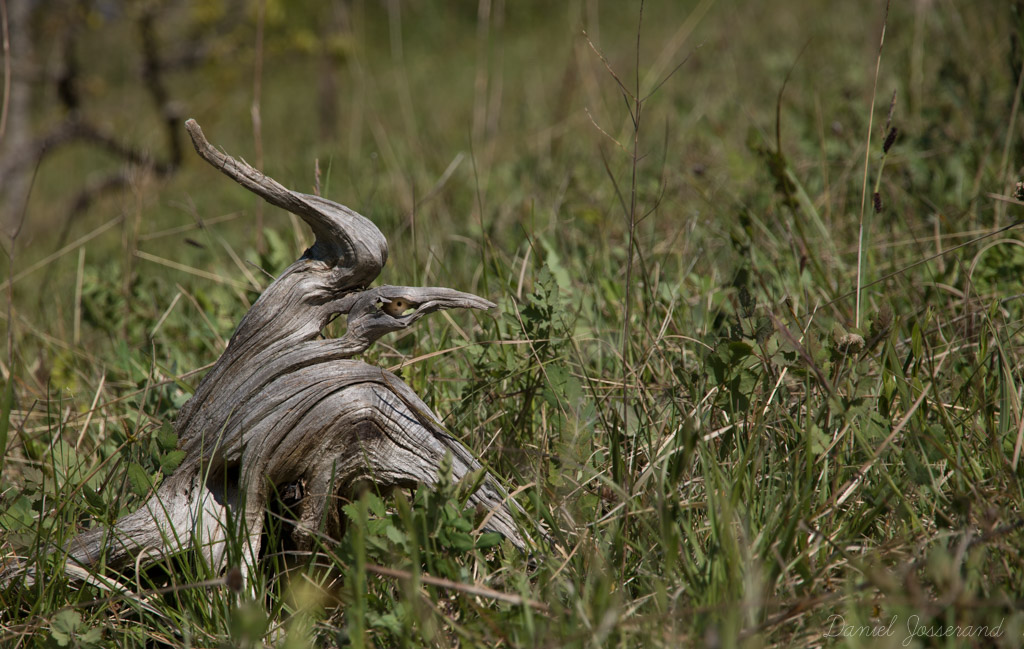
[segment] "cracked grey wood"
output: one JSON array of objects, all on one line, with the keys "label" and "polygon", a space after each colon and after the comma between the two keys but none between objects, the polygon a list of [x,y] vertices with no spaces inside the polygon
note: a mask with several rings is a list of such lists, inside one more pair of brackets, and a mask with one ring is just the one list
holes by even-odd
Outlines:
[{"label": "cracked grey wood", "polygon": [[[67,547],[71,561],[90,566],[103,556],[108,566],[121,567],[145,550],[163,554],[198,548],[214,567],[223,567],[228,525],[240,515],[247,531],[249,563],[258,555],[263,514],[274,488],[301,481],[306,487],[294,535],[300,547],[310,547],[313,530],[337,531],[337,511],[332,499],[362,479],[384,486],[435,482],[441,459],[450,454],[454,480],[465,478],[481,467],[471,453],[438,424],[438,418],[401,379],[383,369],[352,359],[385,334],[408,327],[432,311],[457,308],[490,309],[496,306],[483,298],[446,288],[385,286],[366,289],[387,261],[387,240],[371,221],[347,208],[320,197],[293,192],[246,164],[212,147],[194,119],[185,124],[199,155],[234,181],[271,203],[301,217],[317,236],[314,244],[265,290],[241,321],[228,346],[180,412],[174,426],[186,458],[143,507],[107,528],[98,527],[80,534]],[[526,547],[510,512],[518,507],[489,474],[469,501],[492,512],[486,527],[504,535],[519,549]],[[317,339],[334,314],[347,314],[347,332],[339,339]]]}]

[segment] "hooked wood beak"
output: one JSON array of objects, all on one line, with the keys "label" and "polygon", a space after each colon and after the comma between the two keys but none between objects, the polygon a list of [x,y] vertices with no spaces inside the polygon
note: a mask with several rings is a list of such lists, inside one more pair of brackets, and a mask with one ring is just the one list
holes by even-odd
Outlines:
[{"label": "hooked wood beak", "polygon": [[363,291],[355,296],[350,308],[346,309],[348,316],[347,330],[342,340],[362,346],[367,346],[385,334],[408,327],[425,315],[436,311],[459,308],[486,310],[496,308],[496,304],[475,295],[441,287],[410,287],[385,285]]}]

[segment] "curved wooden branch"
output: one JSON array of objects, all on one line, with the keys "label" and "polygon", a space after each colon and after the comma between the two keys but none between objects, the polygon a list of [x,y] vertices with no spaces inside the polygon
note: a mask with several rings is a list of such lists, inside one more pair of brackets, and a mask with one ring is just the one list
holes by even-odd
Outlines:
[{"label": "curved wooden branch", "polygon": [[[452,478],[458,481],[483,469],[467,449],[441,427],[439,419],[401,379],[383,369],[352,359],[384,334],[406,328],[431,312],[456,308],[491,309],[496,305],[478,296],[440,287],[364,286],[378,274],[387,257],[386,240],[374,224],[354,211],[325,199],[293,192],[246,164],[213,148],[194,119],[185,124],[200,155],[230,178],[267,200],[302,217],[316,233],[316,243],[265,290],[241,321],[228,346],[179,413],[175,426],[185,458],[143,508],[119,520],[111,529],[97,528],[81,534],[66,548],[71,561],[89,566],[104,557],[108,566],[119,567],[146,549],[166,553],[197,548],[213,566],[222,566],[228,529],[240,521],[246,528],[233,533],[248,539],[248,568],[256,567],[265,508],[272,493],[288,484],[305,484],[295,535],[300,546],[309,546],[309,531],[322,528],[335,531],[338,514],[334,498],[362,479],[386,486],[436,482],[443,458],[452,458]],[[527,547],[512,518],[517,506],[494,479],[486,475],[469,501],[491,511],[486,527],[502,534],[520,549]],[[318,339],[324,326],[336,314],[347,314],[347,330],[340,339]]]},{"label": "curved wooden branch", "polygon": [[207,140],[195,119],[188,119],[185,124],[198,154],[206,161],[236,182],[273,205],[300,216],[312,229],[316,237],[316,244],[306,253],[309,257],[333,265],[341,265],[355,271],[350,281],[366,285],[377,276],[387,259],[388,250],[386,239],[372,222],[346,207],[320,197],[291,191],[243,161],[238,160],[214,148]]}]

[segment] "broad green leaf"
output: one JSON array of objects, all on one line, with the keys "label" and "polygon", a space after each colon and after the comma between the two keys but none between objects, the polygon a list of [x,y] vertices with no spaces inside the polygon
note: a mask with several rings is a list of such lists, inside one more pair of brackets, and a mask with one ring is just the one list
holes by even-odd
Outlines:
[{"label": "broad green leaf", "polygon": [[145,496],[148,492],[152,484],[152,480],[142,466],[133,462],[128,466],[127,473],[128,482],[133,492],[140,496]]}]

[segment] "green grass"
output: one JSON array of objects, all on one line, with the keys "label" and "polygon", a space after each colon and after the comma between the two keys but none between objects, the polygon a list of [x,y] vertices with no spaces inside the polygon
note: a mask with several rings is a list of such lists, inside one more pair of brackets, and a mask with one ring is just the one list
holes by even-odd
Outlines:
[{"label": "green grass", "polygon": [[[5,275],[12,277],[45,260],[6,289],[2,443],[0,546],[45,574],[31,587],[0,591],[0,646],[348,646],[669,647],[916,646],[1018,646],[1024,633],[1022,402],[1024,245],[1014,224],[1024,213],[1010,197],[1023,167],[1018,93],[1024,20],[1001,2],[869,3],[648,1],[638,37],[639,2],[580,2],[492,2],[490,20],[482,23],[475,3],[354,3],[338,24],[327,9],[266,3],[259,147],[267,173],[296,190],[312,191],[318,159],[323,194],[371,217],[388,237],[392,254],[380,282],[452,286],[499,302],[501,315],[440,314],[371,348],[365,358],[388,367],[443,349],[446,354],[404,365],[402,376],[518,495],[528,532],[541,524],[553,537],[530,557],[471,533],[477,522],[455,486],[359,496],[344,506],[345,538],[322,540],[314,557],[288,555],[285,506],[269,514],[267,553],[252,598],[188,555],[114,577],[147,600],[67,580],[48,549],[139,506],[151,486],[175,467],[173,417],[269,277],[283,269],[311,240],[285,214],[258,205],[186,149],[182,168],[162,179],[135,172],[129,185],[66,221],[69,202],[89,182],[125,164],[84,144],[56,150],[41,163]],[[211,48],[204,64],[167,74],[168,92],[219,147],[258,163],[251,120],[257,5],[231,19],[229,2],[162,9],[157,24],[165,57],[188,51],[191,33]],[[167,152],[158,116],[138,79],[139,48],[130,4],[120,16],[89,15],[80,30],[82,112],[158,158]],[[33,129],[41,135],[63,115],[52,85],[36,87]],[[317,95],[329,60],[338,104],[328,124]],[[999,637],[922,637],[923,633],[986,625]],[[883,156],[892,95],[896,141]],[[108,229],[48,260],[55,251],[109,224]],[[59,33],[61,25],[41,20],[37,37]],[[201,274],[170,268],[152,259],[172,260]],[[863,637],[878,624],[884,638]]]}]

